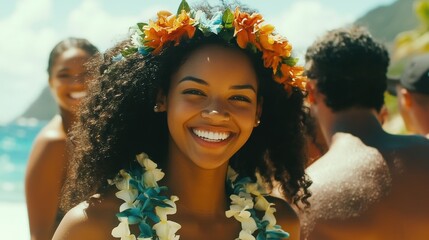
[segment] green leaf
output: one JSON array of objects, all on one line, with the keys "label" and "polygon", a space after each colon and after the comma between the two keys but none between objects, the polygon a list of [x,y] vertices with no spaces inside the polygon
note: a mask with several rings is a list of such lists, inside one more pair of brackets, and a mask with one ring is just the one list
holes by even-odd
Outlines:
[{"label": "green leaf", "polygon": [[233,28],[234,15],[232,11],[229,8],[225,10],[222,17],[222,20],[224,28],[229,29]]},{"label": "green leaf", "polygon": [[266,240],[266,238],[264,234],[264,232],[259,232],[259,234],[257,236],[256,240]]},{"label": "green leaf", "polygon": [[298,58],[289,57],[287,58],[283,58],[282,61],[283,64],[287,64],[289,66],[295,66],[296,64],[299,60]]},{"label": "green leaf", "polygon": [[222,29],[221,31],[218,35],[227,42],[230,42],[233,38],[234,33],[232,29],[224,29],[226,28]]},{"label": "green leaf", "polygon": [[132,54],[137,52],[138,50],[137,48],[133,47],[129,48],[125,48],[125,49],[121,51],[121,54],[125,57]]},{"label": "green leaf", "polygon": [[155,206],[158,206],[164,208],[171,208],[174,206],[169,205],[171,204],[166,203],[163,201],[153,198],[150,199],[151,203]]},{"label": "green leaf", "polygon": [[186,0],[182,0],[179,6],[177,11],[177,15],[181,13],[182,11],[183,10],[188,13],[190,12],[190,7],[188,3],[187,4]]},{"label": "green leaf", "polygon": [[149,24],[145,23],[137,23],[138,28],[142,31],[143,31],[143,27]]},{"label": "green leaf", "polygon": [[139,225],[140,233],[139,238],[151,238],[153,237],[153,233],[152,229],[148,224],[144,222],[140,222]]}]

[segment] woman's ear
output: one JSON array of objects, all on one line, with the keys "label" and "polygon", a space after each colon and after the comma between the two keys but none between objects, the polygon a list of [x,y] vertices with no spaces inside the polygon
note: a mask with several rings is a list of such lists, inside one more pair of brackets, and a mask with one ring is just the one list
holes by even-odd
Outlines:
[{"label": "woman's ear", "polygon": [[262,97],[258,100],[256,112],[256,116],[255,125],[253,126],[257,127],[260,123],[260,120],[262,113],[263,99]]},{"label": "woman's ear", "polygon": [[157,94],[156,101],[157,111],[159,112],[163,112],[167,111],[167,97],[163,90],[161,89],[160,89]]}]

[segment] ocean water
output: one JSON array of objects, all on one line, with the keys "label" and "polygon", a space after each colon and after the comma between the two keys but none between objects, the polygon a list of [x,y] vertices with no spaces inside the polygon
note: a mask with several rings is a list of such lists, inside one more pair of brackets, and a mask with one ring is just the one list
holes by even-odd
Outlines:
[{"label": "ocean water", "polygon": [[0,203],[8,202],[21,203],[25,203],[24,186],[24,179],[27,161],[34,140],[37,134],[47,123],[46,121],[39,121],[32,119],[22,119],[15,122],[4,125],[0,125]]},{"label": "ocean water", "polygon": [[15,239],[19,240],[30,239],[30,235],[24,189],[24,179],[28,157],[34,140],[39,131],[48,123],[44,121],[39,121],[32,119],[23,119],[6,125],[0,125],[0,211],[4,217],[0,219],[0,231],[1,235],[0,239]]}]

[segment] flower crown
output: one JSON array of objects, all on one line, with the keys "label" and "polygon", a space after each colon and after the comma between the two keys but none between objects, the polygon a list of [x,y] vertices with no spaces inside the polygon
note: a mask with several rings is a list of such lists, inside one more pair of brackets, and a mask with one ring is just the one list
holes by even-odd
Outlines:
[{"label": "flower crown", "polygon": [[228,42],[234,40],[240,48],[249,50],[255,53],[259,51],[262,55],[264,66],[273,70],[273,77],[275,81],[283,85],[287,92],[291,93],[292,87],[296,87],[304,91],[305,87],[306,77],[302,75],[304,71],[303,66],[296,66],[297,60],[296,58],[291,57],[292,46],[287,39],[278,34],[274,34],[274,26],[264,23],[263,17],[257,13],[250,14],[245,12],[241,12],[237,7],[234,12],[228,8],[223,12],[218,12],[209,20],[204,12],[191,10],[186,0],[182,0],[176,15],[166,11],[157,12],[158,17],[156,21],[150,20],[149,23],[139,23],[131,29],[134,31],[131,38],[132,46],[122,51],[120,55],[116,56],[113,60],[116,61],[135,53],[139,53],[143,55],[158,55],[165,45],[172,42],[175,46],[179,45],[181,41],[192,39],[195,35],[196,31],[200,31],[204,36],[209,36],[214,34],[218,35]]}]

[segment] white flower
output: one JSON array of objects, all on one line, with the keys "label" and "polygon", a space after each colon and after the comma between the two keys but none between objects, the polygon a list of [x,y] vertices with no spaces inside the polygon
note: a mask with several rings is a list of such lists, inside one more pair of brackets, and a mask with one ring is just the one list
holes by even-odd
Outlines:
[{"label": "white flower", "polygon": [[266,211],[266,210],[271,207],[269,206],[275,205],[267,201],[265,197],[261,195],[254,197],[256,198],[255,209],[262,211]]},{"label": "white flower", "polygon": [[250,216],[250,212],[249,212],[245,210],[253,208],[253,203],[252,199],[250,199],[238,196],[234,194],[233,194],[229,197],[232,201],[231,203],[230,210],[226,211],[226,215],[229,219],[232,215],[233,216],[238,220],[251,217]]},{"label": "white flower", "polygon": [[175,202],[180,199],[176,196],[171,196],[170,199],[167,199],[163,201],[173,207],[161,207],[157,206],[155,207],[155,211],[156,215],[160,218],[161,221],[167,221],[167,215],[175,214],[177,211],[177,207],[175,203]]},{"label": "white flower", "polygon": [[226,216],[229,218],[233,216],[236,220],[240,222],[242,226],[242,229],[247,231],[248,233],[252,234],[257,228],[256,222],[255,221],[251,215],[251,213],[246,209],[250,209],[253,208],[253,202],[251,198],[246,198],[238,196],[234,194],[230,196],[232,203],[229,210],[225,212]]},{"label": "white flower", "polygon": [[130,208],[135,207],[134,202],[136,199],[138,195],[138,190],[136,189],[131,189],[127,190],[122,190],[115,193],[116,197],[125,201],[120,207],[120,212]]},{"label": "white flower", "polygon": [[245,187],[247,193],[250,193],[257,196],[263,195],[267,195],[268,193],[262,178],[260,174],[258,173],[255,174],[257,181],[254,183],[247,183]]},{"label": "white flower", "polygon": [[247,183],[245,186],[245,191],[248,193],[250,193],[257,196],[261,195],[261,193],[259,191],[258,184],[256,183]]},{"label": "white flower", "polygon": [[144,47],[143,43],[142,45],[143,40],[139,33],[136,31],[131,37],[131,41],[134,46],[139,47]]},{"label": "white flower", "polygon": [[232,167],[228,166],[227,177],[230,181],[235,182],[236,178],[238,177],[238,173],[236,173],[234,169]]},{"label": "white flower", "polygon": [[128,190],[130,188],[129,184],[129,180],[132,178],[131,175],[124,170],[123,169],[119,172],[121,176],[121,178],[113,180],[116,186],[119,190]]},{"label": "white flower", "polygon": [[144,167],[145,171],[142,176],[143,182],[146,188],[147,187],[156,187],[158,186],[157,181],[161,180],[164,176],[165,174],[159,169],[157,169],[157,164],[148,158],[148,154],[142,153],[136,156],[139,163],[142,167]]},{"label": "white flower", "polygon": [[243,218],[242,220],[238,220],[241,222],[242,230],[243,231],[245,231],[251,234],[258,229],[258,228],[255,221],[252,217],[248,217],[250,218]]},{"label": "white flower", "polygon": [[113,229],[111,233],[113,237],[118,238],[119,238],[122,240],[136,240],[136,238],[134,234],[130,234],[130,228],[129,230],[128,220],[125,218],[121,218],[120,221],[121,221],[118,226]]},{"label": "white flower", "polygon": [[240,230],[239,237],[238,239],[241,240],[255,240],[255,238],[252,234],[252,233],[247,232],[249,231],[242,230],[241,232]]},{"label": "white flower", "polygon": [[144,166],[144,160],[149,158],[147,154],[145,153],[141,153],[137,155],[136,154],[136,158],[139,163],[143,168]]},{"label": "white flower", "polygon": [[263,221],[265,220],[269,222],[269,226],[268,224],[267,228],[270,227],[274,227],[272,226],[276,225],[276,219],[274,215],[274,212],[276,212],[276,209],[271,207],[270,206],[267,210],[266,208],[265,214],[262,219]]},{"label": "white flower", "polygon": [[161,219],[161,221],[154,225],[153,228],[156,232],[157,236],[158,236],[159,240],[177,240],[181,237],[179,235],[175,235],[175,234],[181,227],[181,225],[176,223],[172,221],[162,221]]}]

